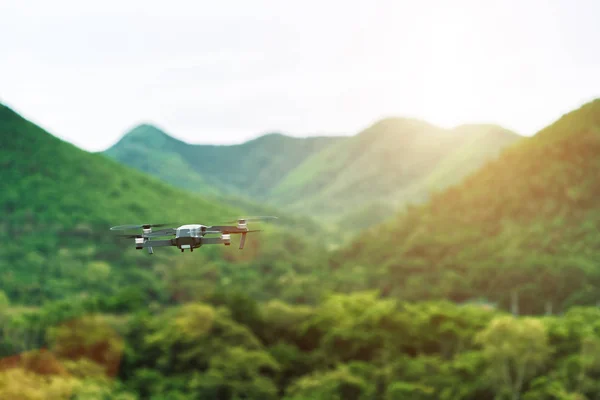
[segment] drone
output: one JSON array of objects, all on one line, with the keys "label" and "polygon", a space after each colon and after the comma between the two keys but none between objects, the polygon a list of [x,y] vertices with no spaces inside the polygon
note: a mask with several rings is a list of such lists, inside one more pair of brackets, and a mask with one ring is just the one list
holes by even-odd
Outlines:
[{"label": "drone", "polygon": [[[142,234],[122,234],[121,237],[131,238],[135,239],[135,249],[140,250],[146,248],[149,254],[154,254],[153,247],[162,247],[173,246],[179,248],[183,253],[187,248],[191,253],[195,249],[204,245],[221,244],[227,246],[231,246],[231,234],[241,234],[239,250],[243,250],[245,243],[247,233],[260,232],[260,230],[249,230],[247,226],[249,221],[255,221],[271,219],[277,219],[277,217],[271,216],[262,216],[260,217],[252,217],[242,218],[232,221],[224,222],[230,224],[237,223],[237,225],[222,225],[208,226],[200,224],[189,224],[180,226],[176,228],[170,228],[155,230],[153,232],[152,228],[161,228],[173,224],[155,224],[123,225],[111,227],[110,231],[122,231],[138,229],[142,229]],[[207,237],[207,235],[221,235],[217,237]],[[162,238],[164,239],[152,240],[156,238]],[[164,237],[172,237],[167,239]]]}]

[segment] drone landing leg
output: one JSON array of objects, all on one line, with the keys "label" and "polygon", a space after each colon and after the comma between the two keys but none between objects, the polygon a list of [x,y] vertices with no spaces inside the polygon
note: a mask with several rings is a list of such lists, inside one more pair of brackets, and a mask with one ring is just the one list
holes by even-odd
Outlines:
[{"label": "drone landing leg", "polygon": [[242,233],[241,239],[240,242],[240,246],[239,248],[240,250],[244,248],[244,246],[246,238],[246,233]]}]

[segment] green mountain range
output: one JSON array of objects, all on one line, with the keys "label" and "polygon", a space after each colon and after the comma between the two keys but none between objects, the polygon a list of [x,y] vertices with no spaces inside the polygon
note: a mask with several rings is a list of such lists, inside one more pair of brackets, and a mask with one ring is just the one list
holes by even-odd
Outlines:
[{"label": "green mountain range", "polygon": [[[331,282],[320,287],[348,290],[377,288],[406,299],[446,298],[461,302],[480,297],[504,305],[526,303],[525,311],[536,312],[549,308],[562,309],[571,304],[592,304],[600,299],[588,284],[595,278],[598,238],[597,176],[598,100],[566,115],[533,137],[509,146],[504,142],[511,135],[493,126],[461,126],[451,134],[416,120],[385,120],[352,138],[338,138],[307,160],[320,158],[341,145],[360,160],[359,148],[382,162],[399,165],[402,157],[385,159],[381,154],[392,154],[378,143],[399,141],[396,153],[408,148],[421,148],[420,156],[405,169],[405,174],[435,186],[439,179],[448,182],[467,154],[477,153],[481,168],[453,186],[435,194],[431,200],[413,207],[371,230],[359,231],[370,222],[359,218],[372,212],[387,217],[377,203],[367,203],[348,226],[362,237],[337,252],[325,274],[333,274]],[[160,269],[170,262],[168,252],[147,261],[127,245],[106,234],[107,226],[144,221],[161,222],[218,221],[248,211],[273,210],[239,196],[236,204],[213,201],[223,194],[213,194],[208,197],[186,192],[99,155],[87,153],[59,140],[2,105],[0,117],[2,182],[0,205],[7,215],[0,224],[0,238],[7,243],[0,249],[1,260],[14,267],[3,272],[1,289],[18,302],[35,303],[45,298],[60,298],[66,293],[94,292],[99,284],[115,296],[126,290],[128,281],[142,272],[134,267],[148,261],[152,273],[144,275],[149,286],[165,283],[156,281]],[[250,291],[259,297],[307,298],[297,290],[287,290],[290,286],[283,276],[310,286],[317,278],[309,265],[319,265],[328,255],[306,254],[307,241],[319,227],[300,217],[286,220],[287,231],[275,226],[269,239],[274,251],[246,256],[223,253],[223,248],[208,249],[196,257],[221,272],[210,285],[225,285],[232,280],[228,273],[243,274],[259,283]],[[265,283],[258,272],[230,268],[239,263],[260,263],[270,271],[280,265]],[[87,278],[95,273],[81,269],[92,261],[101,263],[95,267],[106,274],[106,264],[124,265],[116,271],[112,268],[103,282]],[[506,148],[497,159],[489,160],[477,144],[495,141]],[[437,154],[455,143],[455,152],[435,163]],[[341,156],[320,164],[332,168]],[[365,192],[355,182],[356,198]],[[311,242],[327,246],[328,240],[315,240]],[[276,253],[289,264],[274,261]],[[303,163],[284,179],[304,168]],[[313,301],[318,297],[317,290],[310,296]],[[489,158],[499,150],[488,150]],[[151,289],[143,296],[153,296]]]},{"label": "green mountain range", "polygon": [[395,208],[409,202],[420,202],[426,200],[431,191],[442,189],[459,181],[486,162],[494,158],[500,151],[521,137],[497,126],[474,125],[459,127],[449,132],[422,121],[407,119],[385,119],[354,136],[344,141],[332,145],[308,159],[289,174],[283,182],[276,187],[272,194],[275,204],[289,204],[291,208],[322,215],[341,215],[345,212],[357,210],[374,202]]},{"label": "green mountain range", "polygon": [[[481,167],[422,203],[410,207],[367,231],[349,223],[361,236],[335,253],[324,251],[328,236],[311,239],[312,226],[290,220],[251,238],[244,251],[218,246],[184,254],[164,249],[151,257],[109,234],[108,227],[119,223],[215,221],[271,206],[223,193],[219,187],[209,197],[185,191],[101,155],[88,153],[58,139],[0,105],[0,290],[0,398],[55,399],[91,398],[192,400],[206,398],[264,400],[363,399],[478,400],[482,399],[573,400],[596,398],[599,391],[600,310],[600,252],[600,99],[566,115],[533,137],[521,140],[485,162],[477,143],[489,141],[495,127],[457,127],[457,137],[467,137],[449,156],[431,166],[440,150],[430,138],[442,139],[444,132],[417,121],[383,121],[429,135],[402,135],[405,141],[395,152],[418,142],[424,157],[413,161],[428,172],[421,174],[416,167],[401,169],[434,187],[439,179],[445,182],[461,173],[462,153],[480,156]],[[365,138],[361,146],[387,166],[397,160]],[[398,141],[393,131],[379,127],[372,135]],[[504,310],[551,315],[515,318]],[[364,205],[364,213],[379,212],[377,202]],[[220,196],[229,202],[214,201]]]},{"label": "green mountain range", "polygon": [[[108,230],[113,225],[140,223],[167,223],[188,218],[201,221],[218,220],[237,214],[240,210],[219,205],[170,186],[153,177],[126,167],[101,155],[89,154],[51,135],[6,107],[0,105],[0,179],[2,186],[0,193],[0,207],[4,212],[0,237],[4,245],[0,247],[0,259],[3,265],[1,280],[1,287],[13,301],[35,304],[47,299],[62,298],[67,294],[82,293],[99,290],[98,285],[114,294],[127,287],[137,273],[135,266],[139,264],[128,242],[115,241]],[[105,282],[97,282],[95,274],[105,274]],[[122,256],[123,262],[114,261]]]},{"label": "green mountain range", "polygon": [[346,285],[361,287],[366,283],[372,287],[384,288],[387,294],[415,300],[443,298],[461,302],[479,298],[528,313],[559,312],[575,304],[596,305],[600,300],[600,162],[600,98],[565,115],[533,137],[522,140],[458,184],[433,196],[431,201],[408,210],[363,234],[351,245],[340,251],[332,266],[341,270],[357,269],[360,279]]},{"label": "green mountain range", "polygon": [[430,192],[442,189],[456,183],[488,161],[496,157],[500,151],[521,137],[500,127],[487,125],[467,125],[448,131],[418,120],[402,119],[385,119],[352,137],[293,138],[279,134],[269,134],[240,145],[228,146],[190,145],[175,139],[153,126],[141,125],[129,132],[116,144],[104,152],[108,156],[128,165],[158,177],[174,185],[211,195],[235,196],[254,202],[266,203],[305,215],[313,215],[344,224],[350,218],[360,222],[356,226],[368,226],[385,218],[396,211],[399,206],[408,202],[419,202],[427,199]]},{"label": "green mountain range", "polygon": [[[180,257],[170,248],[159,249],[153,257],[134,249],[131,240],[118,239],[108,231],[110,226],[126,224],[161,223],[183,224],[188,223],[219,224],[258,209],[240,201],[237,206],[227,205],[167,184],[156,178],[125,166],[100,154],[90,154],[55,137],[22,117],[7,107],[0,105],[0,207],[4,215],[0,221],[0,287],[13,302],[35,304],[72,295],[87,295],[100,293],[113,299],[116,304],[126,305],[133,290],[139,298],[165,301],[172,296],[205,296],[211,293],[196,291],[185,294],[173,285],[185,276],[188,281],[202,281],[213,290],[232,281],[242,288],[260,277],[261,269],[242,268],[240,266],[258,263],[272,272],[269,279],[262,277],[246,291],[259,297],[274,296],[277,287],[286,291],[287,284],[276,282],[284,274],[293,274],[296,266],[306,268],[295,262],[307,258],[302,256],[308,237],[303,239],[303,231],[316,232],[316,227],[303,219],[285,216],[265,228],[265,232],[254,234],[248,240],[248,251],[241,252],[234,246],[209,246],[191,257]],[[272,260],[290,261],[276,270]],[[261,246],[263,240],[272,244],[264,250]],[[133,288],[130,282],[138,282]]]},{"label": "green mountain range", "polygon": [[174,185],[193,191],[210,194],[242,195],[249,198],[262,199],[292,170],[312,154],[329,145],[343,139],[339,137],[316,137],[305,139],[294,138],[276,133],[271,133],[238,145],[192,145],[173,138],[154,126],[145,124],[137,127],[129,132],[116,144],[103,153],[120,162],[156,176]]}]

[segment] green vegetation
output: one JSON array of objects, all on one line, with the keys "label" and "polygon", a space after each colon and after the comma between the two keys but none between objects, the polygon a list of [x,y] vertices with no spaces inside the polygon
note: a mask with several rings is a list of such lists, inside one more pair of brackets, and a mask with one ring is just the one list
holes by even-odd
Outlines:
[{"label": "green vegetation", "polygon": [[107,156],[127,165],[156,176],[174,185],[200,193],[234,195],[243,195],[256,200],[264,200],[269,192],[289,172],[310,155],[331,144],[344,139],[333,137],[316,137],[305,139],[292,138],[278,133],[271,133],[239,145],[191,145],[171,137],[156,127],[149,125],[141,125],[129,132],[116,144],[103,153]]},{"label": "green vegetation", "polygon": [[535,136],[510,147],[496,160],[489,163],[461,183],[435,195],[430,202],[410,209],[385,224],[365,233],[350,246],[342,250],[333,258],[332,266],[343,264],[348,268],[364,270],[363,279],[354,281],[341,270],[337,278],[346,280],[344,286],[385,288],[386,293],[408,300],[445,298],[460,302],[483,297],[506,308],[511,305],[526,313],[561,312],[573,305],[596,305],[600,300],[599,248],[600,244],[600,179],[600,99],[565,116]]},{"label": "green vegetation", "polygon": [[206,181],[200,174],[195,172],[181,154],[173,149],[183,144],[155,127],[143,124],[133,129],[116,145],[107,150],[105,154],[123,164],[133,166],[137,169],[178,187],[207,194],[218,194],[219,190]]},{"label": "green vegetation", "polygon": [[273,192],[275,204],[290,204],[294,210],[309,211],[324,216],[338,216],[363,209],[363,215],[370,215],[375,222],[384,221],[377,213],[364,214],[364,208],[376,201],[396,208],[407,203],[420,203],[428,198],[430,192],[451,186],[488,161],[494,159],[502,149],[515,141],[520,136],[496,126],[464,126],[448,132],[419,120],[410,119],[384,119],[348,140],[334,144],[308,159],[293,171],[286,178]]},{"label": "green vegetation", "polygon": [[[293,230],[284,232],[278,225],[262,224],[267,231],[251,235],[247,241],[248,251],[241,252],[234,247],[209,246],[191,257],[174,257],[174,249],[167,248],[151,257],[134,249],[131,242],[115,238],[108,230],[109,226],[133,223],[194,223],[218,224],[246,213],[246,207],[226,206],[169,186],[152,177],[123,166],[101,155],[87,153],[50,135],[4,106],[0,106],[0,181],[4,184],[0,194],[0,208],[6,212],[0,223],[0,261],[3,267],[0,271],[0,287],[12,301],[21,304],[38,305],[52,299],[61,299],[68,295],[89,295],[97,292],[109,297],[110,308],[128,307],[134,301],[148,304],[149,300],[162,301],[177,296],[198,298],[207,293],[188,293],[180,288],[173,292],[167,288],[182,280],[203,282],[214,290],[226,288],[246,289],[258,297],[281,296],[298,275],[307,274],[315,259],[314,253],[325,254],[317,248],[316,240],[302,233],[316,228],[299,219],[282,218]],[[311,273],[307,279],[319,279]],[[295,295],[287,300],[297,300]]]},{"label": "green vegetation", "polygon": [[125,318],[81,312],[76,318],[47,308],[27,315],[28,319],[19,325],[17,316],[8,319],[3,312],[3,342],[11,329],[17,336],[31,329],[32,320],[66,319],[48,330],[48,351],[34,351],[0,360],[0,397],[34,399],[48,396],[57,399],[234,399],[238,398],[302,400],[315,399],[529,399],[593,399],[600,389],[600,338],[598,334],[600,311],[595,307],[573,308],[560,317],[515,317],[474,305],[458,305],[446,302],[423,302],[415,304],[379,298],[375,292],[328,296],[318,307],[287,305],[276,300],[258,304],[248,299],[219,306],[217,299],[172,306],[151,311],[143,306]]},{"label": "green vegetation", "polygon": [[438,191],[458,183],[491,160],[496,159],[502,151],[517,142],[518,138],[514,133],[493,125],[463,125],[454,129],[450,134],[460,138],[460,145],[451,153],[440,161],[433,172],[426,177],[425,186],[429,192]]},{"label": "green vegetation", "polygon": [[[176,186],[206,194],[220,196],[221,201],[236,204],[230,197],[244,198],[245,202],[266,203],[303,215],[312,215],[326,219],[330,232],[341,232],[342,237],[352,237],[351,233],[344,229],[348,217],[357,218],[360,229],[384,220],[400,206],[410,202],[420,202],[428,198],[430,192],[442,189],[458,182],[486,162],[495,158],[502,149],[516,141],[520,136],[499,127],[488,125],[465,125],[448,132],[421,121],[404,119],[385,119],[353,137],[293,138],[278,134],[270,134],[240,145],[230,146],[189,145],[171,137],[155,127],[141,124],[104,153],[109,157],[148,173]],[[332,226],[343,227],[335,231]],[[382,209],[375,205],[386,204]]]},{"label": "green vegetation", "polygon": [[[535,136],[510,146],[499,157],[419,206],[411,206],[383,224],[367,230],[349,245],[328,254],[323,243],[307,234],[317,228],[291,217],[289,224],[299,223],[298,230],[286,231],[273,224],[263,236],[253,236],[242,253],[235,248],[212,247],[190,254],[162,251],[151,257],[106,234],[109,225],[157,218],[222,221],[242,212],[268,210],[238,197],[221,206],[213,198],[188,193],[100,156],[88,154],[55,138],[0,105],[0,182],[0,207],[5,210],[0,239],[0,398],[44,399],[219,399],[480,400],[593,400],[600,394],[600,274],[600,207],[596,200],[600,194],[600,99],[569,114]],[[477,138],[460,146],[461,152],[473,151]],[[366,205],[365,213],[381,211],[379,204]],[[434,176],[435,166],[423,178]]]}]

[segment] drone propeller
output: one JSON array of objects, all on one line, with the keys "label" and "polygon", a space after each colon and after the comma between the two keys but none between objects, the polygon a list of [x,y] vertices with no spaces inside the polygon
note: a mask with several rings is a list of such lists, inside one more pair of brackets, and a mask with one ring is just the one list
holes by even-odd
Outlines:
[{"label": "drone propeller", "polygon": [[120,234],[115,236],[118,236],[116,237],[133,238],[141,238],[144,236],[140,235],[132,235]]},{"label": "drone propeller", "polygon": [[110,230],[116,231],[121,230],[143,229],[149,229],[155,227],[162,227],[172,225],[174,225],[170,223],[166,223],[168,224],[151,224],[129,225],[123,225],[111,227]]},{"label": "drone propeller", "polygon": [[223,230],[211,231],[209,231],[211,230],[203,232],[206,234],[222,234],[225,232],[228,234],[241,234],[257,232],[262,232],[262,230],[252,230],[237,232],[221,231]]},{"label": "drone propeller", "polygon": [[247,221],[256,221],[272,219],[278,219],[277,217],[273,216],[255,216],[251,217],[242,217],[235,220],[223,222],[226,223],[236,223],[240,221],[240,220]]}]

